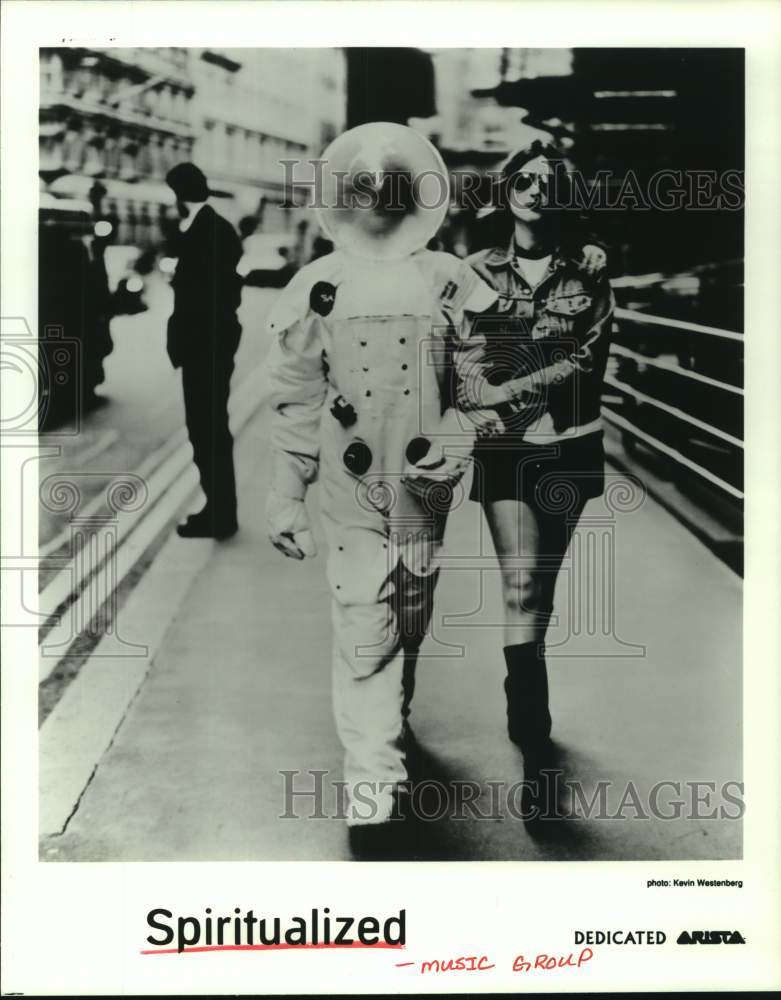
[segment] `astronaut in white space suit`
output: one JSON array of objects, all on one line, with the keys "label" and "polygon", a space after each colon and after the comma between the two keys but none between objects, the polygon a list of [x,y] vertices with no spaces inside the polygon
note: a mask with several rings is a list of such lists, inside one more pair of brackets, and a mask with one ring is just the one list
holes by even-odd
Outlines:
[{"label": "astronaut in white space suit", "polygon": [[[354,850],[359,853],[361,840],[390,831],[396,795],[407,778],[405,734],[417,652],[429,623],[445,524],[453,489],[467,468],[475,436],[451,405],[451,353],[471,315],[491,308],[497,296],[469,267],[452,255],[421,249],[440,226],[448,199],[433,212],[408,206],[394,215],[364,208],[320,215],[337,249],[300,270],[277,300],[267,323],[275,339],[270,362],[273,415],[271,438],[273,470],[267,508],[269,535],[276,548],[297,559],[316,554],[305,499],[307,488],[318,479],[320,512],[328,547],[327,576],[332,597],[333,645],[332,691],[336,726],[345,751],[344,772],[347,794],[347,820]],[[439,169],[445,185],[447,175],[438,154],[422,137],[402,126],[383,123],[362,126],[342,135],[324,155],[332,171],[341,163],[350,175],[370,168],[379,192],[384,172],[410,171],[410,163]]]}]

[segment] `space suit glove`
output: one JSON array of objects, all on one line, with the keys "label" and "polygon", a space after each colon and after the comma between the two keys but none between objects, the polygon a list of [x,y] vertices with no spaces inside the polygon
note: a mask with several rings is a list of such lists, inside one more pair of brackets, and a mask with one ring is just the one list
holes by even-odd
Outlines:
[{"label": "space suit glove", "polygon": [[471,460],[471,452],[462,450],[445,452],[442,445],[433,443],[426,454],[415,463],[407,463],[402,476],[402,482],[414,495],[423,496],[433,487],[453,487],[461,480]]},{"label": "space suit glove", "polygon": [[507,429],[502,419],[494,408],[482,408],[480,409],[472,409],[466,413],[466,417],[473,426],[475,430],[477,439],[482,440],[504,434]]},{"label": "space suit glove", "polygon": [[268,536],[273,545],[286,556],[299,560],[316,555],[317,550],[311,529],[311,525],[303,497],[299,498],[280,495],[272,489],[268,496],[266,510]]}]

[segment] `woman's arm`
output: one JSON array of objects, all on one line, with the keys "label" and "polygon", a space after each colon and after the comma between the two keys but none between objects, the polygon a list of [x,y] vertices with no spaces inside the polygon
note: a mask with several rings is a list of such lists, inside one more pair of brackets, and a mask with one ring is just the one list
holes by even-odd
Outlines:
[{"label": "woman's arm", "polygon": [[485,357],[486,341],[482,319],[494,316],[494,306],[482,312],[468,316],[468,337],[455,341],[452,353],[455,388],[453,393],[456,408],[465,414],[479,437],[500,433],[505,428],[494,407],[507,400],[499,391],[504,387],[491,385],[487,380]]},{"label": "woman's arm", "polygon": [[597,297],[589,327],[578,348],[567,356],[544,368],[525,376],[509,380],[499,385],[490,385],[483,379],[480,394],[480,404],[484,406],[496,406],[513,401],[522,401],[525,394],[538,394],[549,385],[559,385],[576,373],[588,375],[593,369],[594,353],[610,338],[615,301],[614,294],[606,277],[600,280],[600,293]]}]

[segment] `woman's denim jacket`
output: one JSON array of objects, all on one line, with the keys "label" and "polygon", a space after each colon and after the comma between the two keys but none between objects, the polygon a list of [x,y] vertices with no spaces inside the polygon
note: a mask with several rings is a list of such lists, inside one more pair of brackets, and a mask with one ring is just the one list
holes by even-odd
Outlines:
[{"label": "woman's denim jacket", "polygon": [[[465,408],[484,407],[481,386],[507,386],[509,393],[508,403],[496,407],[507,430],[531,426],[535,415],[549,414],[556,434],[568,436],[598,419],[615,302],[608,279],[604,252],[592,246],[585,256],[554,252],[545,275],[537,286],[532,289],[517,265],[512,245],[506,249],[497,248],[474,253],[466,261],[500,295],[496,305],[477,319],[470,332],[467,346],[462,344],[457,363],[460,399]],[[523,378],[524,391],[514,391],[518,378]]]}]

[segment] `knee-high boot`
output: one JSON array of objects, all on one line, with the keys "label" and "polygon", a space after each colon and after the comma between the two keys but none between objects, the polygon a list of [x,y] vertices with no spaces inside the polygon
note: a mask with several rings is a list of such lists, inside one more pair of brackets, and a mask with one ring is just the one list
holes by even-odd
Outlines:
[{"label": "knee-high boot", "polygon": [[552,746],[550,742],[551,722],[544,644],[535,642],[504,647],[508,675],[505,681],[509,738],[522,750],[524,762],[524,786],[521,802],[524,823],[533,830],[541,818],[557,818],[557,795],[555,781],[551,785],[551,775],[548,770],[551,765]]},{"label": "knee-high boot", "polygon": [[549,708],[548,682],[543,643],[536,641],[503,647],[507,668],[507,675],[504,683],[507,701],[508,736],[526,754],[536,754],[547,745],[552,723]]}]

